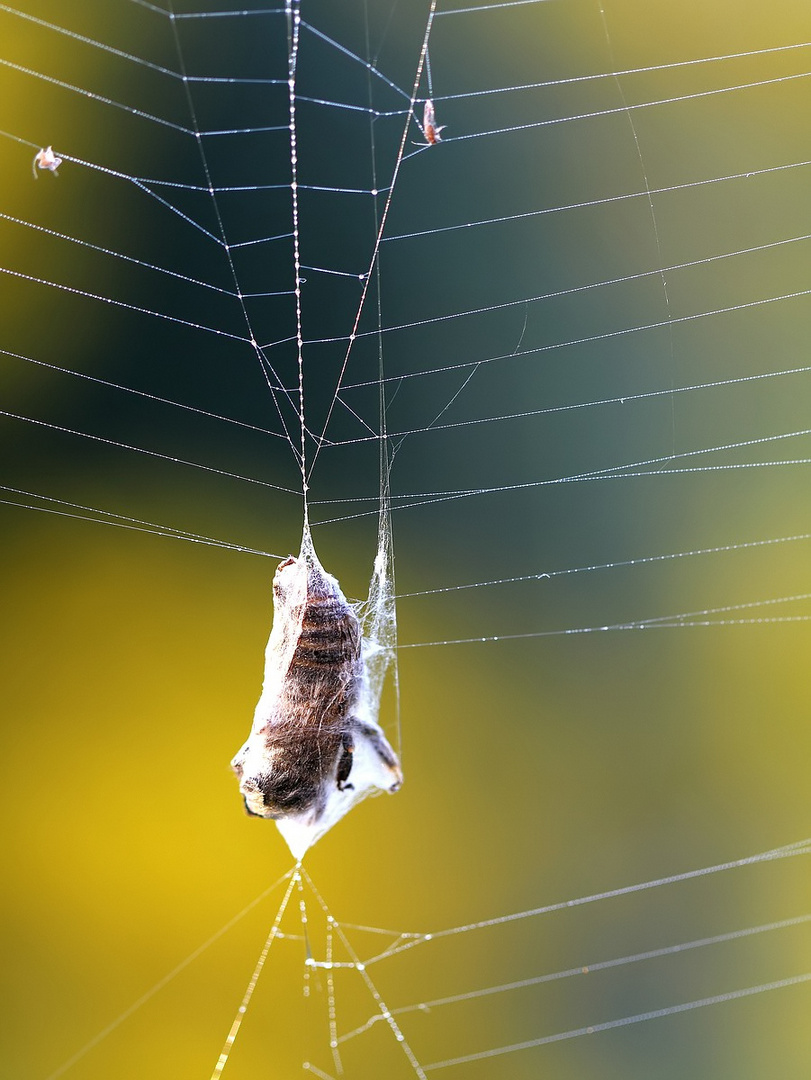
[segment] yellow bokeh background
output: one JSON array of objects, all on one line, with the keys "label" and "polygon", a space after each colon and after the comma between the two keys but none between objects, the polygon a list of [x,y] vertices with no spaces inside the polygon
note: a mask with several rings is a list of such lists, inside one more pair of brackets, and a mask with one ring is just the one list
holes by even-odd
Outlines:
[{"label": "yellow bokeh background", "polygon": [[[147,287],[130,267],[13,223],[13,217],[204,277],[211,271],[132,190],[77,164],[92,159],[129,175],[173,174],[180,138],[22,73],[25,66],[168,117],[180,109],[133,67],[4,11],[2,93],[3,267],[29,277],[2,276],[5,484],[78,504],[37,510],[2,504],[4,919],[3,1076],[45,1080],[290,869],[292,860],[272,825],[245,817],[228,763],[249,729],[270,621],[274,559],[83,520],[81,506],[101,507],[285,556],[300,541],[301,499],[17,420],[19,415],[295,488],[290,448],[22,362],[13,353],[258,422],[270,413],[257,372],[244,375],[237,347],[29,280],[39,278],[232,327],[218,296],[194,305],[173,283]],[[809,541],[795,541],[400,601],[399,628],[403,645],[501,635],[505,640],[401,649],[400,672],[404,790],[357,809],[307,856],[306,868],[336,919],[349,924],[427,933],[766,852],[809,834],[809,600],[731,612],[731,617],[798,616],[792,621],[561,634],[557,632],[810,593]],[[387,323],[507,301],[804,235],[808,169],[755,178],[754,173],[807,156],[803,49],[645,76],[575,91],[553,90],[520,112],[550,118],[615,108],[614,119],[550,125],[544,135],[451,141],[455,134],[518,122],[499,98],[444,103],[447,145],[405,164],[392,232],[576,203],[642,189],[675,188],[654,196],[658,251],[646,199],[450,235],[433,249],[410,241],[381,253]],[[807,428],[808,374],[634,404],[632,395],[805,365],[808,296],[745,309],[739,305],[808,289],[808,246],[798,240],[776,250],[669,272],[666,308],[660,278],[535,307],[470,327],[462,319],[391,345],[393,372],[441,363],[528,348],[672,318],[674,327],[531,355],[470,383],[466,417],[629,395],[614,406],[410,437],[392,474],[395,493],[517,484]],[[806,436],[710,459],[724,464],[797,458],[797,465],[597,481],[421,505],[393,515],[398,586],[402,593],[811,533]],[[437,941],[380,965],[376,984],[392,1008],[801,915],[808,910],[808,860],[795,857]],[[431,1062],[783,979],[810,970],[807,925],[725,945],[402,1017],[403,1030],[419,1059]],[[468,1077],[806,1077],[810,1055],[807,984],[462,1066],[446,1073]],[[210,1076],[281,898],[277,888],[64,1072],[69,1079]],[[430,54],[437,96],[611,69],[598,4],[556,3],[437,21]],[[800,44],[809,38],[806,4],[690,3],[677,8],[614,0],[603,5],[616,70]],[[304,997],[303,940],[276,942],[224,1076],[299,1076],[304,1060],[329,1073],[327,974],[312,974]],[[147,57],[173,58],[164,22],[133,5],[83,1],[72,7],[31,1],[20,10]],[[363,597],[374,557],[374,522],[363,518],[316,529],[319,555],[352,597]],[[335,453],[314,476],[316,499],[374,496],[376,457]],[[414,1075],[382,1023],[345,1048],[348,1077]],[[353,973],[336,972],[341,1030],[364,1022],[375,1008]],[[391,423],[418,426],[452,395],[455,388],[403,393]],[[632,111],[645,179],[623,105],[783,78],[764,88]],[[50,142],[78,161],[33,182],[29,165],[38,144]],[[382,63],[413,72],[413,41],[390,36]],[[351,41],[361,16],[303,4]],[[679,186],[737,171],[754,176],[685,193]],[[314,895],[306,892],[314,948],[324,948]],[[325,392],[315,361],[309,376],[316,408]],[[738,306],[727,315],[679,322],[695,312]],[[187,57],[217,61],[190,35]],[[385,23],[391,5],[372,3],[370,24]],[[334,132],[321,117],[308,130],[328,143]],[[297,893],[285,932],[301,934]],[[374,938],[352,930],[355,947],[374,953]],[[268,211],[256,227],[283,230]],[[284,252],[267,274],[290,271]]]}]

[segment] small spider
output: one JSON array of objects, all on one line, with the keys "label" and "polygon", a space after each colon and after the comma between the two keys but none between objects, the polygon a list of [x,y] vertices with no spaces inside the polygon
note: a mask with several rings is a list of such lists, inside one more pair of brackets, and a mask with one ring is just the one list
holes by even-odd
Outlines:
[{"label": "small spider", "polygon": [[431,99],[427,99],[424,106],[423,119],[423,133],[427,144],[433,145],[441,141],[441,131],[445,129],[445,125],[437,126],[435,120],[435,112],[433,103]]},{"label": "small spider", "polygon": [[37,169],[51,171],[54,176],[58,176],[58,167],[62,164],[62,159],[55,155],[51,145],[44,149],[40,149],[33,159],[32,170],[34,177],[38,179],[38,174]]}]

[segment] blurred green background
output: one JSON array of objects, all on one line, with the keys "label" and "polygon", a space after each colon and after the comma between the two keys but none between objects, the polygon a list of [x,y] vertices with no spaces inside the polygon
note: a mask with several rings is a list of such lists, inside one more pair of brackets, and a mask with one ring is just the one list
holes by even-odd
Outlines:
[{"label": "blurred green background", "polygon": [[[811,533],[806,435],[672,461],[671,468],[721,467],[660,475],[668,457],[807,429],[811,391],[808,372],[728,383],[806,366],[808,350],[808,8],[804,2],[655,5],[626,0],[558,2],[436,18],[430,44],[432,91],[446,142],[419,153],[413,124],[381,247],[380,314],[384,364],[396,456],[392,473],[397,589],[403,594],[718,547],[714,553],[401,599],[398,612],[402,645],[521,634],[546,636],[400,650],[404,790],[361,806],[306,856],[306,868],[339,921],[425,933],[744,857],[809,835],[808,600],[732,612],[732,617],[798,616],[794,622],[564,634],[560,632],[811,593],[807,540],[729,550],[734,545]],[[2,409],[0,432],[4,485],[281,555],[298,549],[302,514],[296,465],[286,440],[166,405],[157,397],[282,430],[245,329],[224,250],[187,219],[216,234],[218,223],[208,192],[167,185],[205,185],[195,139],[183,130],[281,129],[202,139],[215,186],[219,216],[231,244],[279,236],[231,253],[243,293],[288,292],[292,285],[284,18],[276,14],[174,21],[138,3],[27,2],[0,12]],[[261,679],[274,559],[81,520],[84,510],[2,494],[62,515],[2,504],[4,911],[3,1076],[44,1080],[291,867],[275,828],[244,816],[228,761],[247,734]],[[793,858],[426,944],[371,971],[391,1008],[801,915],[809,908],[807,860]],[[405,116],[381,116],[370,131],[369,114],[322,101],[401,112],[404,97],[306,28],[298,68],[302,251],[304,269],[303,332],[311,340],[350,332]],[[429,1063],[777,980],[809,970],[808,929],[798,928],[402,1017],[402,1029],[420,1061]],[[807,984],[447,1070],[466,1077],[806,1077],[811,1053]],[[210,1076],[280,897],[278,889],[63,1074],[74,1079]],[[312,486],[316,548],[352,598],[364,597],[375,552],[378,444],[353,414],[375,424],[378,360],[377,337],[359,338]],[[314,974],[303,997],[303,941],[276,943],[224,1076],[300,1076],[303,1060],[336,1075],[327,1040],[328,977]],[[304,3],[303,18],[410,92],[428,5],[318,3]],[[253,329],[285,386],[295,384],[290,294],[245,300]],[[414,1075],[381,1023],[345,1047],[346,1076]],[[308,418],[320,432],[346,348],[333,340],[304,351]],[[375,1010],[356,973],[336,971],[339,1031],[364,1022]],[[656,459],[648,475],[525,486]],[[59,177],[30,175],[33,154],[48,143],[65,158]],[[314,951],[325,948],[314,896],[306,895]],[[58,372],[44,363],[129,387],[143,397]],[[379,295],[374,280],[360,330],[373,330]],[[362,956],[378,951],[378,938],[347,930]],[[543,88],[471,97],[460,95],[544,81]],[[502,488],[447,501],[423,493]],[[302,933],[296,894],[285,931]],[[756,51],[710,64],[656,67]],[[190,114],[178,58],[192,77]],[[216,288],[148,270],[147,262]],[[258,479],[243,482],[187,463]]]}]

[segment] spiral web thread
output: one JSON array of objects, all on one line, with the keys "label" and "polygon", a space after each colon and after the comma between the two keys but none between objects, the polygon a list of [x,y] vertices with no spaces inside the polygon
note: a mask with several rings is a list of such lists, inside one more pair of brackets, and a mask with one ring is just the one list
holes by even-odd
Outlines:
[{"label": "spiral web thread", "polygon": [[[424,35],[414,54],[414,84],[404,89],[375,65],[368,46],[365,60],[305,20],[302,24],[299,4],[240,12],[178,12],[139,0],[131,0],[134,6],[166,22],[176,43],[178,67],[156,63],[4,4],[0,10],[9,20],[31,23],[46,37],[71,38],[76,47],[99,51],[121,63],[180,84],[188,107],[185,117],[161,115],[145,107],[129,105],[90,87],[76,86],[53,72],[34,69],[18,60],[2,59],[3,66],[22,81],[35,80],[68,95],[77,94],[109,114],[164,129],[193,141],[198,149],[204,181],[196,184],[143,177],[69,152],[71,147],[55,146],[63,161],[61,182],[71,169],[88,170],[112,184],[128,186],[221,251],[228,271],[217,280],[182,272],[72,234],[67,224],[60,228],[5,212],[1,217],[8,229],[25,231],[64,250],[72,248],[115,264],[127,264],[139,272],[179,283],[200,295],[224,298],[236,305],[241,318],[230,322],[209,317],[204,303],[194,319],[167,303],[165,309],[145,306],[94,285],[47,276],[47,260],[38,271],[3,265],[3,274],[35,289],[65,293],[68,298],[150,321],[171,324],[201,338],[233,342],[253,357],[272,403],[274,421],[261,431],[272,442],[288,446],[301,476],[301,486],[242,473],[90,432],[10,409],[1,414],[14,424],[47,428],[49,432],[114,448],[129,456],[150,458],[172,468],[200,470],[221,480],[249,485],[282,500],[304,498],[306,528],[312,508],[320,527],[361,517],[377,518],[377,553],[365,618],[365,634],[373,646],[367,658],[374,691],[378,693],[397,652],[393,563],[390,527],[390,515],[517,491],[527,492],[560,486],[631,482],[636,479],[693,476],[715,472],[782,471],[809,464],[807,427],[761,433],[745,438],[720,439],[710,445],[633,457],[596,468],[583,468],[558,475],[458,487],[392,492],[391,467],[399,452],[421,436],[444,430],[465,433],[541,416],[581,413],[661,399],[671,405],[677,398],[698,398],[709,392],[745,386],[800,385],[811,369],[800,363],[776,363],[774,370],[748,371],[721,378],[706,378],[618,395],[584,395],[582,400],[524,409],[500,407],[496,401],[488,415],[459,415],[450,408],[464,399],[465,388],[489,368],[506,370],[516,358],[542,357],[598,342],[608,343],[662,330],[671,338],[677,329],[746,312],[763,312],[776,305],[787,311],[811,292],[797,276],[778,289],[765,284],[759,295],[732,297],[724,304],[710,303],[697,310],[679,310],[668,293],[668,280],[680,273],[770,255],[789,255],[806,247],[811,234],[801,230],[762,243],[746,245],[692,259],[665,260],[659,247],[655,266],[557,289],[422,315],[407,321],[386,322],[381,304],[381,257],[401,243],[507,226],[511,222],[529,223],[550,216],[584,211],[595,205],[618,206],[635,201],[644,203],[653,214],[658,201],[669,194],[723,186],[733,191],[748,181],[775,181],[807,171],[811,163],[803,158],[664,185],[650,182],[640,154],[642,174],[637,187],[594,200],[576,200],[494,216],[462,216],[462,220],[398,232],[386,227],[404,161],[431,150],[413,144],[419,137],[416,104],[429,93],[439,110],[479,105],[490,99],[515,97],[551,85],[551,81],[534,87],[505,85],[480,90],[444,94],[436,67],[429,64],[429,36],[435,21],[510,18],[513,9],[531,7],[530,1],[443,9],[426,8]],[[308,888],[329,929],[330,954],[308,957],[307,968],[328,970],[329,1036],[333,1073],[341,1075],[341,1048],[382,1024],[388,1029],[412,1071],[421,1076],[436,1070],[627,1025],[786,987],[808,980],[809,974],[800,973],[640,1013],[470,1053],[423,1063],[415,1054],[398,1017],[442,1007],[468,998],[511,993],[533,980],[496,985],[402,1006],[384,999],[369,971],[398,955],[430,947],[431,941],[494,929],[500,925],[664,885],[673,885],[688,878],[809,854],[808,841],[752,857],[549,906],[432,932],[393,931],[388,946],[368,955],[353,943],[357,928],[336,920],[301,867],[290,872],[286,892],[213,1075],[217,1077],[223,1072],[261,971],[273,943],[289,940],[299,947],[302,936],[281,929],[295,888],[301,895]],[[375,174],[370,192],[376,206],[371,261],[355,275],[336,266],[306,267],[300,247],[298,192],[308,186],[297,178],[296,104],[306,97],[297,92],[297,60],[303,34],[307,40],[318,40],[363,68],[367,80],[386,84],[400,104],[385,111],[366,105],[373,137],[376,122],[393,116],[402,123],[401,135],[386,169],[385,186],[380,188]],[[290,150],[291,176],[265,185],[246,183],[245,191],[265,187],[293,193],[291,228],[231,241],[219,208],[240,186],[217,181],[207,162],[206,145],[241,133],[237,128],[205,131],[195,111],[195,93],[200,83],[210,90],[221,77],[189,74],[184,63],[183,25],[222,18],[268,23],[278,35],[285,23],[291,28],[286,69],[264,79],[266,94],[276,87],[289,95],[289,124],[277,125],[285,136],[292,136]],[[661,291],[666,309],[663,316],[584,333],[572,332],[565,340],[539,343],[525,342],[522,330],[517,348],[476,358],[434,357],[428,365],[389,375],[383,364],[383,347],[387,341],[452,325],[474,325],[477,317],[517,312],[526,328],[525,312],[542,304],[606,291],[631,282],[648,282]],[[612,631],[803,622],[811,618],[804,608],[811,593],[799,588],[781,595],[762,595],[726,604],[705,605],[678,612],[513,633],[484,633],[406,642],[400,649]],[[723,86],[650,96],[646,101],[623,99],[618,105],[532,120],[527,109],[516,112],[516,123],[492,122],[444,133],[447,144],[490,140],[495,147],[500,136],[512,136],[616,114],[635,123],[648,114],[669,107],[687,107],[692,103],[754,92],[761,87],[802,88],[809,72],[803,71],[737,79],[732,75]],[[680,561],[689,562],[759,549],[779,551],[808,543],[811,533],[797,529],[784,534],[731,539],[727,544],[709,543],[679,550],[649,553],[629,558],[537,569],[527,573],[499,574],[484,578],[404,591],[402,598],[420,598],[502,587],[516,583],[569,578]],[[252,245],[292,240],[294,255],[294,285],[264,295],[294,298],[296,312],[295,333],[286,338],[264,338],[254,330],[251,304],[260,297],[244,289],[234,261],[234,254]],[[36,492],[8,483],[5,502],[43,513],[86,518],[121,529],[136,530],[263,556],[279,557],[276,553],[197,532],[91,506],[80,501]],[[318,458],[343,446],[359,446],[366,441],[378,448],[380,477],[379,492],[368,496],[308,500],[308,486]],[[307,338],[300,279],[307,273],[360,278],[362,295],[344,332],[328,338]],[[614,82],[666,70],[733,70],[735,63],[750,58],[767,65],[770,59],[794,57],[800,62],[807,56],[808,42],[788,42],[753,52],[731,50],[728,54],[695,58],[676,64],[617,70],[613,63],[606,72],[559,81],[570,88],[608,79]],[[805,923],[810,916],[801,914],[725,933],[537,976],[538,983],[648,960],[654,956],[698,949],[743,937],[781,931]],[[204,409],[59,366],[50,360],[9,349],[4,354],[9,362],[35,366],[56,376],[95,383],[128,398],[198,414],[229,430],[235,427],[261,428],[212,409]],[[305,406],[306,351],[324,344],[338,344],[344,355],[321,426],[309,429]],[[343,970],[360,977],[374,1009],[368,1022],[345,1031],[340,1026],[340,988],[336,976]],[[388,420],[390,403],[408,382],[424,385],[432,408],[424,420],[392,427]],[[368,339],[376,345],[378,361],[377,372],[354,374],[353,352]],[[298,381],[292,384],[276,367],[275,357],[289,341],[295,344]],[[22,147],[31,156],[41,148],[30,132],[2,132],[9,145]],[[131,1013],[130,1009],[51,1075],[61,1075]],[[370,386],[376,391],[377,418],[353,405],[353,396]],[[354,414],[362,431],[347,434],[333,423],[339,413]],[[203,214],[190,209],[180,196],[186,192],[207,199],[211,213]],[[455,371],[459,380],[451,390],[431,390],[436,380]],[[332,1075],[311,1062],[307,1067],[318,1076]],[[363,321],[375,299],[377,308],[369,325]],[[322,102],[328,108],[344,108],[346,102]],[[342,194],[341,188],[324,185],[332,194]],[[612,28],[610,4],[607,9],[607,28]],[[368,926],[363,932],[388,933]],[[781,454],[783,445],[799,449]],[[606,16],[601,5],[595,14]],[[52,178],[41,175],[41,185]],[[153,994],[151,990],[133,1008]],[[249,134],[261,131],[254,125]]]}]

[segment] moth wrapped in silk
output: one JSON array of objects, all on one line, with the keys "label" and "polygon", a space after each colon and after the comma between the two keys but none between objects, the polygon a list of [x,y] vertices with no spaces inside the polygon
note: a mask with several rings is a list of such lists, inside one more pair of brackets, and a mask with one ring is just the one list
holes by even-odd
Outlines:
[{"label": "moth wrapped in silk", "polygon": [[357,803],[371,793],[398,791],[403,779],[399,761],[377,721],[360,623],[352,605],[347,601],[337,580],[322,568],[308,535],[306,531],[300,555],[280,562],[273,581],[273,623],[265,655],[264,683],[249,737],[232,761],[248,814],[273,820],[297,858]]}]

